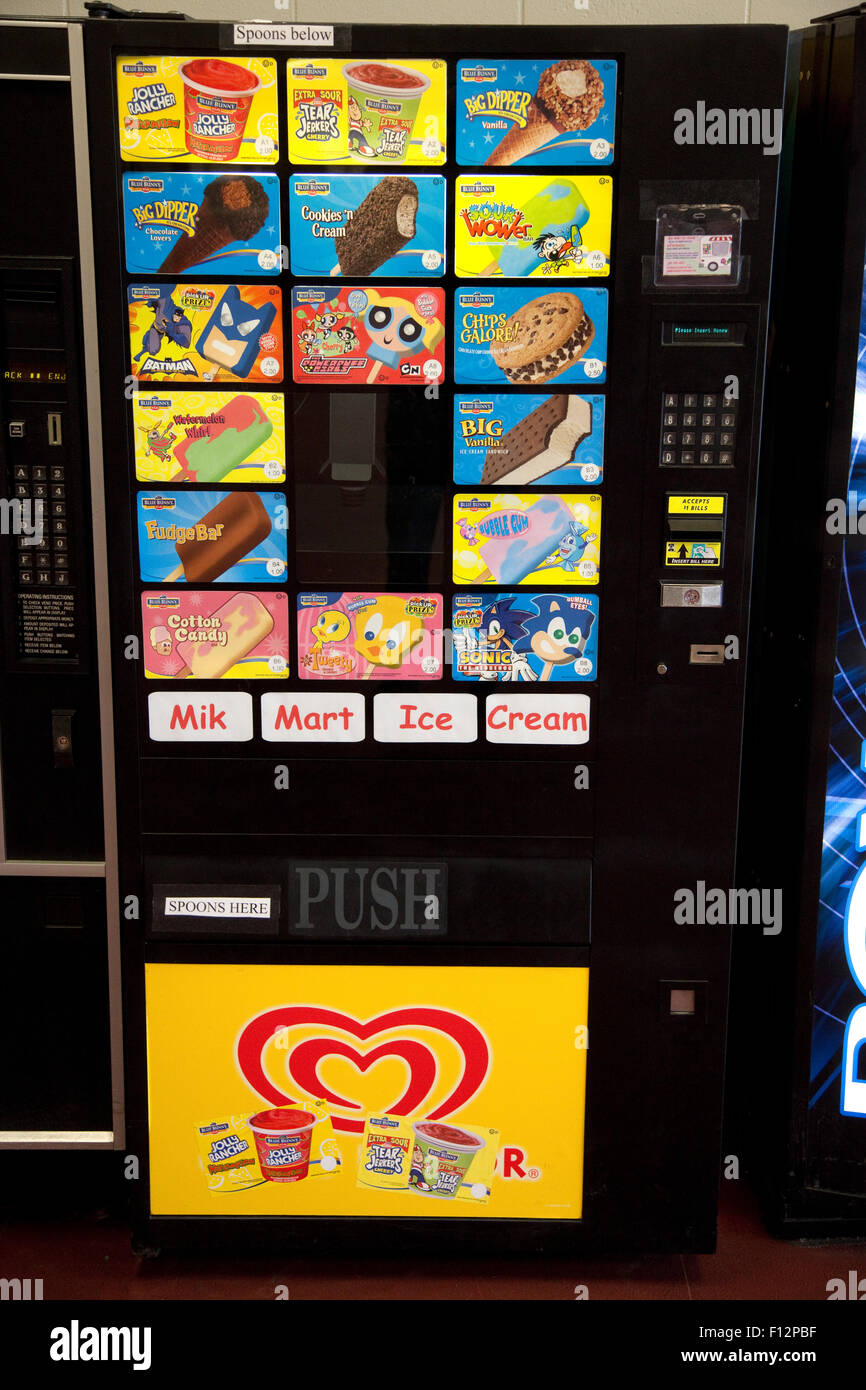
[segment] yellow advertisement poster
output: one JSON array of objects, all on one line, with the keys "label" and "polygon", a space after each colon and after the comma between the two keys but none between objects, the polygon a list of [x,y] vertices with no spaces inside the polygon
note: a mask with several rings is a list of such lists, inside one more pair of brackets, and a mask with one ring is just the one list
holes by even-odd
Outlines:
[{"label": "yellow advertisement poster", "polygon": [[180,391],[139,391],[132,400],[136,474],[138,481],[158,483],[284,482],[286,474],[284,397],[279,393]]},{"label": "yellow advertisement poster", "polygon": [[453,577],[456,584],[477,586],[483,584],[554,586],[590,585],[599,583],[601,498],[599,494],[581,493],[557,494],[480,492],[455,494],[453,505]]},{"label": "yellow advertisement poster", "polygon": [[384,174],[406,165],[429,167],[445,163],[447,69],[442,59],[413,59],[406,62],[390,58],[339,60],[309,56],[287,59],[289,162],[304,167],[313,164],[375,165]]},{"label": "yellow advertisement poster", "polygon": [[458,277],[480,279],[496,277],[559,280],[573,277],[602,278],[610,274],[612,197],[612,179],[607,175],[494,175],[486,174],[457,176],[455,191],[455,269]]},{"label": "yellow advertisement poster", "polygon": [[204,164],[275,164],[279,156],[276,59],[233,56],[229,58],[185,56],[118,57],[117,62],[117,97],[121,160],[129,162],[165,161]]},{"label": "yellow advertisement poster", "polygon": [[588,970],[579,968],[434,967],[169,964],[145,967],[152,1215],[286,1215],[573,1219],[581,1217],[587,1023]]}]

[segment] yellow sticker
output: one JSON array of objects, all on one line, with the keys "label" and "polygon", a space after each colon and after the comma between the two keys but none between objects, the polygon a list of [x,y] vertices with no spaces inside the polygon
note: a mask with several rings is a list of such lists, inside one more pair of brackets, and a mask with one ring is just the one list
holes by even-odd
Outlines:
[{"label": "yellow sticker", "polygon": [[690,566],[719,566],[721,562],[721,541],[699,540],[680,540],[667,542],[665,546],[665,567]]},{"label": "yellow sticker", "polygon": [[668,495],[668,514],[692,514],[724,515],[726,498],[722,495]]},{"label": "yellow sticker", "polygon": [[283,482],[286,477],[284,400],[281,393],[175,391],[165,389],[137,392],[132,401],[136,473],[138,481],[161,483]]},{"label": "yellow sticker", "polygon": [[608,175],[459,175],[455,190],[455,267],[457,276],[474,279],[502,276],[510,278],[606,278],[610,272],[612,181]]},{"label": "yellow sticker", "polygon": [[[157,963],[146,965],[150,1192],[152,1214],[226,1216],[286,1216],[573,1220],[581,1217],[588,969],[571,967],[363,966]],[[526,1041],[525,1019],[532,1018],[532,1047]]]},{"label": "yellow sticker", "polygon": [[275,59],[234,56],[230,58],[183,56],[118,57],[117,62],[117,95],[120,151],[123,162],[177,162],[205,164],[275,164],[278,158],[277,67]]},{"label": "yellow sticker", "polygon": [[394,60],[387,58],[345,60],[307,56],[288,59],[287,70],[290,162],[302,165],[319,164],[370,165],[387,174],[403,165],[432,166],[445,163],[447,78],[445,63],[442,59]]}]

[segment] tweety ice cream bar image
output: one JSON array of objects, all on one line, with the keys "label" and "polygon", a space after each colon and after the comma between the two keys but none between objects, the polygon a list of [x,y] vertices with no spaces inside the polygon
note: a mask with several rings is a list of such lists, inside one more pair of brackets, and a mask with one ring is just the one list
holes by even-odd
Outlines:
[{"label": "tweety ice cream bar image", "polygon": [[229,384],[240,381],[281,382],[283,374],[281,289],[273,285],[217,285],[182,283],[128,286],[128,302],[131,364],[133,375],[144,379],[182,382],[219,381]]},{"label": "tweety ice cream bar image", "polygon": [[454,499],[453,577],[456,584],[538,585],[552,587],[598,584],[599,573],[599,546],[601,523],[601,497],[597,494],[480,494],[457,494]]},{"label": "tweety ice cream bar image", "polygon": [[299,594],[298,598],[298,673],[303,680],[323,679],[429,681],[443,678],[443,597],[437,593],[411,593],[327,592]]},{"label": "tweety ice cream bar image", "polygon": [[476,279],[497,277],[554,279],[606,277],[609,273],[612,199],[612,177],[605,175],[548,176],[483,174],[457,177],[455,196],[455,267],[458,277]]},{"label": "tweety ice cream bar image", "polygon": [[459,164],[501,167],[517,164],[554,165],[608,164],[613,158],[617,69],[615,61],[571,57],[563,59],[460,61],[457,76],[457,156]]},{"label": "tweety ice cream bar image", "polygon": [[193,591],[176,592],[146,591],[142,596],[142,622],[145,674],[148,679],[270,679],[289,675],[288,599],[283,592],[249,591],[224,593]]},{"label": "tweety ice cream bar image", "polygon": [[311,381],[392,385],[423,385],[438,382],[444,374],[445,294],[440,288],[348,286],[337,290],[332,286],[295,287],[292,292],[292,344],[294,381],[305,385]]}]

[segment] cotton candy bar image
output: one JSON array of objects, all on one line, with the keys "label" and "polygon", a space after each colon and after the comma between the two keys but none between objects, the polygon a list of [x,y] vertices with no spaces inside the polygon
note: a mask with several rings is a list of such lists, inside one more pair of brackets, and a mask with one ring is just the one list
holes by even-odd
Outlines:
[{"label": "cotton candy bar image", "polygon": [[592,431],[592,404],[580,395],[555,394],[545,401],[504,435],[495,446],[488,449],[480,481],[485,485],[506,483],[513,486],[529,483],[571,462],[579,445]]},{"label": "cotton candy bar image", "polygon": [[238,396],[204,422],[205,435],[194,439],[185,438],[173,451],[186,477],[199,483],[218,483],[236,468],[270,437],[274,426],[259,403],[248,396]]},{"label": "cotton candy bar image", "polygon": [[[519,583],[537,568],[557,547],[560,541],[569,533],[574,518],[567,507],[555,496],[541,498],[523,512],[497,512],[476,527],[483,535],[487,529],[501,528],[503,533],[495,535],[480,546],[479,554],[494,580],[503,584]],[[520,529],[516,529],[513,520],[516,516],[520,518]]]},{"label": "cotton candy bar image", "polygon": [[196,529],[201,534],[192,539],[178,542],[174,545],[182,565],[164,582],[173,582],[182,573],[188,583],[210,582],[218,578],[269,536],[271,529],[271,522],[258,493],[234,492],[225,497],[202,518]]},{"label": "cotton candy bar image", "polygon": [[259,598],[252,593],[239,593],[234,595],[210,617],[211,629],[217,641],[183,642],[182,650],[190,678],[212,680],[221,678],[237,663],[250,653],[272,631],[274,624],[273,618]]},{"label": "cotton candy bar image", "polygon": [[369,193],[348,221],[344,234],[334,242],[339,264],[331,273],[351,277],[364,277],[370,275],[405,246],[415,235],[419,197],[417,185],[408,177],[384,177]]}]

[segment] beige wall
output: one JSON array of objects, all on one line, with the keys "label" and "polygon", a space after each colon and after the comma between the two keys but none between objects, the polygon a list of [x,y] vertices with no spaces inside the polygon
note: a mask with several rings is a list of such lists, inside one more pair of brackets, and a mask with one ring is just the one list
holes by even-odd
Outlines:
[{"label": "beige wall", "polygon": [[[577,10],[573,0],[437,0],[432,6],[428,0],[288,0],[288,8],[276,9],[272,0],[117,0],[123,7],[162,11],[174,8],[195,19],[283,19],[391,23],[439,23],[573,25],[630,24],[687,24],[716,23],[775,23],[801,28],[816,14],[831,12],[833,6],[809,0],[618,0],[579,0],[588,7]],[[83,15],[83,0],[7,0],[7,6],[0,0],[0,12],[35,15]]]}]

